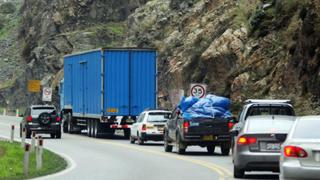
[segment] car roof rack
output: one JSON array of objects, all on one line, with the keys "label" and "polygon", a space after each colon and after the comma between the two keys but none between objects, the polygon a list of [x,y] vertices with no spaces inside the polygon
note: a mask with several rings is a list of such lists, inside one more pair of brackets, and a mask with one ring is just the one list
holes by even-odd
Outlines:
[{"label": "car roof rack", "polygon": [[288,99],[249,99],[245,101],[245,104],[256,103],[270,104],[275,103],[281,103],[292,104],[292,101]]}]

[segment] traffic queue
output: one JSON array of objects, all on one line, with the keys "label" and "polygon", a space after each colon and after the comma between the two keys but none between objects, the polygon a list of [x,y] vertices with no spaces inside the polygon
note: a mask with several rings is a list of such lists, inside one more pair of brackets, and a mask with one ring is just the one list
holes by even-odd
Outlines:
[{"label": "traffic queue", "polygon": [[164,152],[171,152],[174,146],[178,154],[184,154],[188,146],[198,146],[206,148],[209,154],[214,154],[216,146],[220,146],[221,154],[227,156],[232,150],[232,160],[234,168],[233,172],[234,178],[244,178],[246,172],[265,171],[280,173],[280,179],[319,179],[320,175],[320,133],[316,130],[320,125],[320,116],[313,116],[297,117],[290,100],[265,100],[253,99],[247,100],[239,113],[238,118],[234,118],[229,112],[230,102],[225,98],[212,95],[208,95],[200,100],[190,97],[181,100],[180,104],[172,111],[158,110],[147,110],[141,113],[136,123],[131,126],[130,142],[142,145],[148,141],[164,141]]}]

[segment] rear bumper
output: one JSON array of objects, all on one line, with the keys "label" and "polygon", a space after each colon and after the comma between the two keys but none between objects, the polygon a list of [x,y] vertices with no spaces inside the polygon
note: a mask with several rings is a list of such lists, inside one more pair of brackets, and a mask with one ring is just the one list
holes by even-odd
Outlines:
[{"label": "rear bumper", "polygon": [[[231,142],[231,136],[227,134],[226,135],[194,135],[186,134],[182,137],[182,141],[187,145],[198,145],[202,146],[215,145],[220,145],[222,143],[227,142]],[[212,136],[215,138],[212,140],[204,140],[204,137],[206,136]]]},{"label": "rear bumper", "polygon": [[163,134],[152,134],[142,133],[141,136],[142,140],[147,141],[149,140],[154,141],[163,141]]},{"label": "rear bumper", "polygon": [[320,175],[320,167],[307,167],[301,166],[300,162],[297,160],[293,160],[295,161],[291,161],[283,162],[281,166],[281,177],[284,179],[319,179]]},{"label": "rear bumper", "polygon": [[254,152],[246,151],[244,152],[239,152],[235,155],[234,156],[234,164],[238,169],[242,169],[248,171],[268,171],[279,172],[279,163],[280,153],[274,153],[258,152]]},{"label": "rear bumper", "polygon": [[61,130],[61,124],[57,123],[53,124],[52,124],[48,126],[42,126],[37,124],[35,125],[29,125],[31,124],[26,125],[26,129],[30,131],[33,131],[39,133],[49,133],[59,131]]}]

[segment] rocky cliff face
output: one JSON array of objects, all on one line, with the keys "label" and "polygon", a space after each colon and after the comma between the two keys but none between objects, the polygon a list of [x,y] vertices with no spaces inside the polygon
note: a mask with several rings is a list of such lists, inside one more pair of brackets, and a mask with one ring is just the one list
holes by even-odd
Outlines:
[{"label": "rocky cliff face", "polygon": [[224,1],[214,0],[191,0],[187,1],[171,0],[162,1],[151,1],[131,15],[128,20],[130,28],[128,42],[138,46],[154,46],[159,49],[160,79],[161,94],[164,99],[173,99],[176,95],[176,89],[188,90],[189,83],[194,82],[208,84],[209,91],[230,97],[234,102],[240,102],[249,98],[285,98],[292,99],[300,113],[318,113],[319,97],[319,76],[320,38],[319,34],[320,28],[319,1],[279,0],[262,1],[258,0],[241,0],[237,1],[231,0]]},{"label": "rocky cliff face", "polygon": [[[237,104],[248,98],[287,98],[292,99],[300,114],[315,113],[320,112],[319,104],[320,62],[320,2],[315,0],[179,0],[115,0],[109,1],[91,0],[43,1],[29,0],[24,2],[21,9],[22,19],[19,34],[19,43],[21,47],[21,55],[26,69],[22,77],[18,79],[14,85],[12,101],[14,106],[20,106],[26,103],[26,98],[20,98],[25,92],[27,79],[41,79],[43,85],[55,86],[62,75],[62,56],[72,52],[106,46],[125,46],[154,47],[158,49],[159,53],[158,65],[159,69],[159,99],[162,106],[174,106],[183,89],[187,95],[190,83],[206,83],[210,92],[230,97]],[[34,102],[39,100],[40,96],[33,96],[29,99]]]}]

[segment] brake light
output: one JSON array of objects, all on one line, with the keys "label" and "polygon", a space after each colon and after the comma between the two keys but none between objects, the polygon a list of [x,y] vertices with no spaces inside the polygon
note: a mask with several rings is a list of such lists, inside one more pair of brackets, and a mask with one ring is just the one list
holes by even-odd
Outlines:
[{"label": "brake light", "polygon": [[32,116],[29,116],[26,118],[27,122],[32,122]]},{"label": "brake light", "polygon": [[246,145],[255,144],[257,142],[257,138],[253,137],[242,136],[238,138],[237,144],[240,145]]},{"label": "brake light", "polygon": [[57,116],[56,119],[57,122],[60,122],[61,121],[61,117]]},{"label": "brake light", "polygon": [[147,129],[146,124],[143,124],[142,127],[142,131],[144,131],[144,133]]},{"label": "brake light", "polygon": [[307,152],[303,149],[299,147],[295,146],[285,146],[284,151],[285,156],[288,157],[304,158],[308,156]]},{"label": "brake light", "polygon": [[183,124],[183,128],[185,133],[188,133],[188,129],[190,125],[190,122],[189,121],[185,121]]},{"label": "brake light", "polygon": [[234,124],[233,122],[229,122],[228,124],[228,128],[231,129],[233,128]]}]

